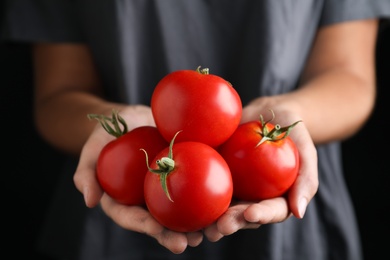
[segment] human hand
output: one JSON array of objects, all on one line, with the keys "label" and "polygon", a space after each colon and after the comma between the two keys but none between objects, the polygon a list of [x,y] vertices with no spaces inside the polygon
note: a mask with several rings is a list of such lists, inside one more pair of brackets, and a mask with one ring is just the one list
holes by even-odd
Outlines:
[{"label": "human hand", "polygon": [[120,204],[116,202],[106,194],[104,194],[100,202],[103,210],[111,219],[124,229],[130,230],[148,235],[154,238],[163,246],[175,254],[179,254],[185,251],[188,246],[194,247],[199,245],[203,241],[203,236],[202,232],[192,232],[186,233],[176,232],[168,229],[163,226],[154,218],[152,216],[146,208],[141,206],[128,206]]},{"label": "human hand", "polygon": [[[100,152],[104,146],[115,138],[107,133],[101,125],[97,124],[84,146],[80,158],[78,166],[74,175],[74,182],[78,190],[83,194],[86,206],[91,208],[100,205],[105,213],[115,222],[120,226],[126,229],[146,234],[154,238],[162,245],[174,253],[180,253],[184,251],[187,246],[196,246],[201,243],[203,236],[201,232],[185,233],[174,232],[165,228],[155,220],[145,208],[140,206],[126,206],[118,203],[104,193],[97,180],[95,170],[98,157]],[[120,109],[119,113],[127,123],[129,131],[137,127],[145,125],[154,125],[154,123],[150,108],[145,106],[130,106]]]},{"label": "human hand", "polygon": [[[287,196],[269,199],[258,202],[247,202],[241,201],[233,203],[224,215],[220,217],[218,221],[204,230],[204,233],[210,241],[216,241],[241,229],[255,229],[264,224],[278,223],[284,221],[293,215],[298,218],[302,218],[305,213],[307,205],[317,192],[318,186],[317,152],[304,122],[299,122],[289,134],[298,148],[300,159],[300,167],[297,179],[286,195]],[[272,115],[269,110],[271,107],[274,112],[276,117],[274,121],[282,126],[290,125],[294,122],[301,120],[298,110],[298,106],[294,107],[286,104],[279,100],[275,102],[272,97],[267,98],[261,98],[256,100],[243,109],[242,122],[259,120],[260,113],[264,117],[265,121],[269,120]]]}]

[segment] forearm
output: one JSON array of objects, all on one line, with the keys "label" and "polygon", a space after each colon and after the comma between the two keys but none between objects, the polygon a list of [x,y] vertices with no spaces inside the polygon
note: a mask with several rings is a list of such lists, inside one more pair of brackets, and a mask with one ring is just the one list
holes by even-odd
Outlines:
[{"label": "forearm", "polygon": [[286,98],[291,98],[296,105],[302,118],[306,125],[315,143],[323,143],[335,140],[342,140],[350,137],[358,131],[366,121],[370,115],[374,107],[376,91],[375,90],[375,83],[372,75],[371,80],[361,77],[355,73],[345,69],[336,69],[326,72],[305,83],[296,91],[288,94]]},{"label": "forearm", "polygon": [[110,115],[112,108],[120,108],[120,105],[107,102],[92,94],[76,91],[67,91],[69,92],[53,96],[44,100],[39,100],[35,105],[35,123],[38,131],[46,141],[55,147],[67,153],[78,155],[88,137],[98,122],[87,118],[87,114],[92,113]]},{"label": "forearm", "polygon": [[325,27],[320,30],[308,59],[305,70],[303,71],[301,85],[298,90],[282,96],[282,100],[290,99],[295,105],[298,114],[305,123],[315,143],[321,143],[348,138],[357,132],[367,120],[372,111],[375,100],[375,69],[374,61],[377,20],[363,20]]},{"label": "forearm", "polygon": [[35,86],[34,105],[35,123],[38,131],[47,142],[57,148],[65,152],[78,156],[85,142],[96,125],[97,120],[88,120],[87,116],[89,113],[104,114],[109,115],[112,109],[121,107],[123,105],[110,103],[101,98],[103,94],[102,86],[90,52],[87,46],[80,44],[59,44],[41,43],[34,46],[33,50],[34,58]]},{"label": "forearm", "polygon": [[295,91],[280,95],[263,97],[258,98],[251,103],[244,109],[242,121],[254,120],[258,119],[259,114],[262,114],[266,120],[270,120],[270,114],[267,110],[272,109],[275,114],[275,118],[273,122],[282,125],[289,125],[298,120],[302,120],[307,128],[313,140],[317,144],[325,143],[336,140],[342,140],[351,136],[357,132],[367,120],[373,109],[375,98],[375,91],[374,82],[365,80],[357,75],[347,70],[338,69],[325,72],[312,78]]}]

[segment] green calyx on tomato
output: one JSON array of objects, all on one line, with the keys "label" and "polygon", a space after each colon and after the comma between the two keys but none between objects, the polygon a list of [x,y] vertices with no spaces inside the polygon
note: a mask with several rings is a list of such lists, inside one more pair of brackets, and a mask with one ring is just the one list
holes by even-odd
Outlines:
[{"label": "green calyx on tomato", "polygon": [[293,127],[303,120],[296,121],[295,123],[294,123],[288,126],[282,127],[278,124],[277,123],[271,131],[270,132],[267,126],[268,123],[272,121],[275,117],[275,115],[272,109],[269,110],[272,114],[272,118],[268,121],[264,121],[264,119],[262,115],[260,115],[261,131],[261,133],[259,133],[262,137],[262,138],[256,146],[256,147],[260,145],[266,141],[271,141],[275,142],[283,139],[287,137],[290,133]]},{"label": "green calyx on tomato", "polygon": [[125,121],[119,114],[117,110],[113,109],[112,112],[112,117],[110,117],[103,115],[93,114],[89,114],[87,115],[89,119],[95,119],[99,121],[99,122],[106,131],[111,135],[117,138],[123,135],[128,132],[128,127]]},{"label": "green calyx on tomato", "polygon": [[209,68],[202,68],[201,70],[201,66],[198,66],[196,70],[197,72],[202,74],[205,75],[209,75]]},{"label": "green calyx on tomato", "polygon": [[[203,75],[209,75],[209,68],[202,68],[201,70],[201,66],[198,66],[196,70],[196,72],[197,72]],[[231,87],[232,85],[229,81],[226,81]]]},{"label": "green calyx on tomato", "polygon": [[143,149],[140,149],[145,152],[147,166],[149,171],[160,175],[160,181],[164,192],[170,201],[174,202],[173,201],[169,193],[167,185],[167,177],[170,172],[172,172],[175,166],[175,162],[173,159],[173,154],[172,150],[175,138],[182,131],[178,131],[170,142],[168,155],[167,157],[163,157],[155,162],[158,166],[158,169],[152,169],[148,164],[148,156],[147,152]]}]

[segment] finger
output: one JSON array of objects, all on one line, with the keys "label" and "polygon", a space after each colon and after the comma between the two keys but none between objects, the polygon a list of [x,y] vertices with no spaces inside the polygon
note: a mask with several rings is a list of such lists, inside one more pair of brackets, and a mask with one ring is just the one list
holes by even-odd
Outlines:
[{"label": "finger", "polygon": [[95,170],[97,158],[99,153],[95,151],[99,151],[103,148],[101,143],[94,143],[88,140],[82,151],[79,162],[74,175],[73,180],[76,187],[84,196],[84,200],[87,207],[92,207],[96,206],[99,202],[103,192],[97,180]]},{"label": "finger", "polygon": [[180,254],[184,252],[188,245],[188,242],[186,234],[184,233],[175,232],[164,228],[163,232],[160,233],[153,236],[160,244],[175,254]]},{"label": "finger", "polygon": [[100,152],[106,144],[114,139],[114,137],[106,132],[102,126],[98,123],[96,123],[95,129],[90,136],[84,145],[80,156],[78,165],[74,175],[73,180],[77,189],[84,195],[84,199],[87,207],[92,207],[96,206],[99,202],[103,192],[98,182],[96,175],[96,165]]},{"label": "finger", "polygon": [[210,242],[216,242],[220,240],[220,239],[225,236],[218,230],[217,223],[213,223],[213,224],[204,229],[203,233],[204,233],[207,238]]},{"label": "finger", "polygon": [[266,200],[251,205],[245,210],[244,215],[245,220],[252,223],[263,224],[276,223],[281,222],[287,219],[291,214],[289,210],[288,203],[286,199],[282,197]]},{"label": "finger", "polygon": [[[101,201],[102,208],[107,215],[122,228],[133,231],[146,234],[156,239],[158,243],[165,247],[172,252],[176,254],[182,253],[187,247],[188,243],[186,234],[172,231],[165,228],[155,220],[145,208],[138,206],[128,206],[117,203],[107,195],[104,194]],[[190,242],[196,244],[196,236],[191,238],[195,240]]]},{"label": "finger", "polygon": [[233,206],[228,209],[226,213],[221,216],[217,222],[217,226],[218,230],[222,235],[227,236],[225,235],[230,235],[241,229],[255,229],[261,226],[256,223],[250,223],[246,221],[243,214],[250,204],[248,203],[244,203],[246,204],[238,204]]},{"label": "finger", "polygon": [[301,133],[303,133],[303,128],[299,130],[301,134],[300,137],[294,139],[295,143],[299,147],[300,161],[300,169],[296,181],[290,189],[288,193],[289,207],[293,214],[298,218],[303,218],[308,204],[314,196],[318,190],[319,184],[318,178],[317,153],[315,146],[310,142],[308,142],[309,138],[305,139],[305,135]]},{"label": "finger", "polygon": [[132,230],[138,232],[147,234],[153,236],[163,232],[164,227],[155,220],[146,209],[140,206],[127,206],[116,202],[111,198],[108,195],[104,194],[101,200],[101,205],[104,212],[120,226],[125,229]]},{"label": "finger", "polygon": [[203,233],[201,232],[191,232],[186,234],[188,243],[189,246],[194,247],[198,246],[203,240]]},{"label": "finger", "polygon": [[86,169],[78,169],[76,171],[73,179],[75,184],[79,191],[83,194],[85,205],[90,208],[95,207],[99,202],[103,194],[103,191],[96,180],[97,179],[93,176],[94,172],[95,171],[90,171]]},{"label": "finger", "polygon": [[305,214],[308,205],[311,200],[314,196],[318,189],[318,180],[315,176],[311,175],[298,175],[298,177],[294,184],[289,191],[288,196],[290,203],[290,208],[292,213],[298,218],[303,218]]}]

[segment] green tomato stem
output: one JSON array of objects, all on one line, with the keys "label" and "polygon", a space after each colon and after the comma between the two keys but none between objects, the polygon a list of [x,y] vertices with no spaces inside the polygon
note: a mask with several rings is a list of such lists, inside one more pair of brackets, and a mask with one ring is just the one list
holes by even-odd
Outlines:
[{"label": "green tomato stem", "polygon": [[268,123],[272,121],[275,117],[275,115],[272,109],[269,110],[272,114],[272,118],[268,121],[265,122],[263,117],[264,116],[260,115],[261,133],[259,133],[262,137],[262,138],[256,146],[257,147],[266,141],[270,141],[274,142],[279,141],[287,137],[290,133],[293,127],[295,127],[298,123],[302,121],[302,120],[297,121],[294,123],[288,126],[282,127],[278,124],[277,123],[271,131],[270,132],[267,126]]},{"label": "green tomato stem", "polygon": [[205,68],[201,69],[201,66],[198,66],[196,70],[198,72],[204,75],[209,75],[209,68]]},{"label": "green tomato stem", "polygon": [[147,167],[150,172],[157,174],[159,174],[160,182],[164,191],[164,192],[169,200],[173,202],[173,201],[170,195],[167,185],[167,178],[169,174],[173,171],[175,166],[175,162],[173,159],[173,147],[174,141],[176,137],[180,131],[178,131],[173,138],[170,143],[169,148],[168,155],[167,157],[163,157],[155,162],[159,168],[155,169],[151,168],[148,164],[148,156],[147,152],[143,149],[139,149],[142,150],[145,154]]},{"label": "green tomato stem", "polygon": [[117,110],[113,109],[112,112],[112,117],[110,117],[103,115],[93,114],[89,114],[86,116],[90,119],[96,119],[106,131],[108,133],[113,136],[117,138],[123,135],[128,132],[128,127],[125,121],[119,114]]}]

